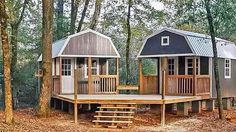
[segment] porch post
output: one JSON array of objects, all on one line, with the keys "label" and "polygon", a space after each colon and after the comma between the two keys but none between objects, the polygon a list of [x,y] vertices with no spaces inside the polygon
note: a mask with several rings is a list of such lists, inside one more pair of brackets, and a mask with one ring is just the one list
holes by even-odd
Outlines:
[{"label": "porch post", "polygon": [[90,57],[88,57],[88,94],[92,94],[93,93],[92,82],[92,71],[91,67],[92,63],[92,58]]},{"label": "porch post", "polygon": [[196,86],[196,57],[194,57],[193,62],[193,96],[196,96],[197,91]]},{"label": "porch post", "polygon": [[163,104],[161,106],[161,125],[164,126],[165,124],[165,91],[168,85],[167,82],[168,84],[167,78],[168,80],[167,73],[167,68],[168,70],[167,65],[167,59],[168,61],[167,57],[161,58],[162,60],[161,64],[162,64],[161,68],[162,66],[162,98]]},{"label": "porch post", "polygon": [[116,83],[117,82],[116,84],[118,87],[119,83],[119,58],[116,58],[116,69],[117,79]]},{"label": "porch post", "polygon": [[74,120],[76,125],[78,121],[77,122],[78,118],[78,111],[77,104],[78,106],[77,101],[77,95],[78,91],[77,93],[78,87],[78,74],[77,69],[74,69]]},{"label": "porch post", "polygon": [[139,73],[139,94],[142,94],[143,92],[143,81],[142,77],[143,79],[142,70],[142,59],[140,59],[142,58],[138,59],[138,63]]}]

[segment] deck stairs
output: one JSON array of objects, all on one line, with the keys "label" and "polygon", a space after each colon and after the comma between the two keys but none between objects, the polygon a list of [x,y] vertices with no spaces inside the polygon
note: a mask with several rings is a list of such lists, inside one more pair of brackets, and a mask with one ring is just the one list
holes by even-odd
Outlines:
[{"label": "deck stairs", "polygon": [[133,120],[137,107],[138,106],[134,103],[103,103],[105,104],[100,104],[102,105],[98,107],[98,111],[94,112],[96,113],[94,117],[93,123],[95,123],[94,127],[101,127],[118,128],[126,128],[130,126],[133,122],[132,120]]}]

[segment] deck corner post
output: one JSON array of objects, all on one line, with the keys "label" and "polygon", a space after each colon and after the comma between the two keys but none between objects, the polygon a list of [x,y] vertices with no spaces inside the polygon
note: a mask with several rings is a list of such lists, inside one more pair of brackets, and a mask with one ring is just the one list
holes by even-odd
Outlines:
[{"label": "deck corner post", "polygon": [[77,98],[78,90],[77,92],[78,88],[78,74],[77,69],[74,69],[74,120],[76,125],[78,121],[78,107]]}]

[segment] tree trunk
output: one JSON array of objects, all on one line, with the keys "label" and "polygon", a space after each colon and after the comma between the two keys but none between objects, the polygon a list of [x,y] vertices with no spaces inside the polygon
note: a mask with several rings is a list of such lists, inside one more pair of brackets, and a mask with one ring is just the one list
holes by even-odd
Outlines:
[{"label": "tree trunk", "polygon": [[129,84],[130,82],[130,66],[129,62],[130,64],[129,60],[130,48],[131,35],[130,20],[130,10],[132,5],[130,4],[132,4],[132,0],[129,0],[127,19],[127,30],[128,34],[126,46],[126,84]]},{"label": "tree trunk", "polygon": [[80,32],[82,28],[83,23],[86,13],[89,3],[90,0],[85,0],[85,2],[84,9],[83,9],[81,18],[79,22],[78,29],[77,27],[77,32]]},{"label": "tree trunk", "polygon": [[219,74],[218,59],[217,50],[215,38],[215,33],[214,28],[212,15],[210,9],[210,4],[209,0],[205,0],[205,7],[207,12],[207,16],[209,27],[211,38],[212,43],[213,47],[214,58],[213,61],[215,78],[216,88],[218,104],[219,105],[218,109],[219,113],[219,117],[220,119],[224,119],[223,107],[222,100],[221,87],[220,85]]},{"label": "tree trunk", "polygon": [[75,24],[77,16],[78,8],[80,1],[81,0],[72,0],[71,3],[71,17],[70,30],[70,34],[74,34],[75,32]]},{"label": "tree trunk", "polygon": [[63,38],[63,32],[64,34],[63,27],[63,21],[64,17],[63,19],[64,6],[63,8],[64,4],[64,0],[58,0],[57,3],[57,30],[56,31],[57,35],[57,39],[59,39]]},{"label": "tree trunk", "polygon": [[11,58],[11,74],[14,79],[14,74],[16,69],[17,59],[18,55],[17,57],[18,48],[17,44],[18,30],[18,26],[15,24],[11,24],[11,37],[10,35],[11,39],[10,38],[11,42],[11,53],[12,51]]},{"label": "tree trunk", "polygon": [[13,122],[13,115],[12,98],[11,82],[11,78],[10,67],[11,67],[10,62],[10,48],[9,44],[8,35],[6,30],[7,26],[7,22],[8,16],[7,16],[5,8],[5,4],[6,4],[4,0],[3,0],[1,1],[0,2],[0,10],[1,18],[0,16],[1,28],[1,34],[2,42],[3,60],[3,65],[4,79],[5,103],[5,122],[8,124],[12,124]]},{"label": "tree trunk", "polygon": [[[22,10],[20,14],[19,15],[19,16],[16,15],[17,13],[15,15],[17,16],[13,16],[16,18],[15,21],[11,22],[11,40],[10,38],[11,42],[11,53],[12,51],[11,58],[11,74],[14,80],[14,74],[16,70],[17,65],[18,49],[18,44],[17,46],[18,39],[17,41],[18,35],[18,29],[21,22],[23,18],[26,7],[28,3],[28,0],[24,0],[24,2],[22,6],[21,6],[22,8]],[[19,8],[15,9],[19,11],[21,8]],[[18,11],[14,11],[16,12]]]},{"label": "tree trunk", "polygon": [[101,9],[102,0],[96,0],[94,14],[93,13],[92,21],[90,25],[90,29],[96,30],[95,29],[100,15]]},{"label": "tree trunk", "polygon": [[50,107],[52,80],[51,81],[52,71],[52,41],[53,33],[52,29],[53,25],[53,0],[43,0],[43,30],[42,34],[43,52],[42,57],[43,55],[42,61],[43,65],[42,66],[43,73],[41,89],[39,101],[38,115],[41,117],[48,117],[48,116],[50,113]]}]

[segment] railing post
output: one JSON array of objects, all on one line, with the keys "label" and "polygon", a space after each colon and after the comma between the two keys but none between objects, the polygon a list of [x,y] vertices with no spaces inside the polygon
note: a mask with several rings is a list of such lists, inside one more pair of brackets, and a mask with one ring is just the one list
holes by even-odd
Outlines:
[{"label": "railing post", "polygon": [[91,67],[92,63],[92,58],[90,57],[88,57],[88,94],[92,94],[93,93],[92,80],[92,71]]},{"label": "railing post", "polygon": [[165,93],[168,86],[167,76],[167,72],[168,68],[167,67],[167,62],[168,58],[167,57],[163,57],[165,58],[162,58],[162,100],[163,102],[161,106],[161,125],[164,126],[165,124],[165,94],[167,93]]},{"label": "railing post", "polygon": [[197,91],[196,82],[197,84],[196,75],[196,57],[194,57],[193,62],[193,96],[196,96],[197,92]]},{"label": "railing post", "polygon": [[117,87],[119,84],[119,58],[116,58],[116,93],[117,91]]}]

